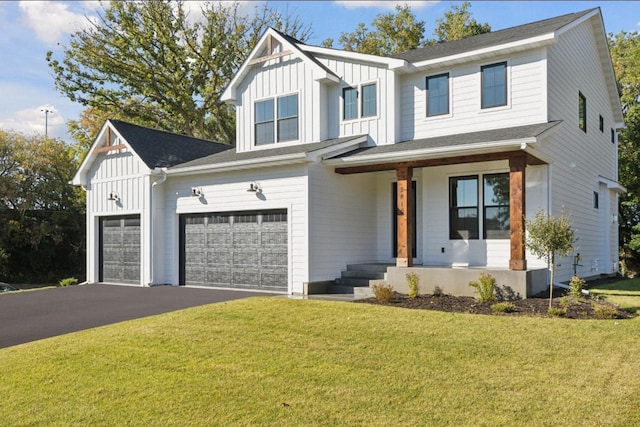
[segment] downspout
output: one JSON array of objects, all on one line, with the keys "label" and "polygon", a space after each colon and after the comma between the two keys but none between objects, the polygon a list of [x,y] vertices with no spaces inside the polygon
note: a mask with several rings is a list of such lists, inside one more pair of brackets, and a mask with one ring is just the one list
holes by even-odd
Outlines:
[{"label": "downspout", "polygon": [[154,251],[154,238],[155,230],[154,225],[153,202],[153,191],[156,186],[165,182],[167,177],[166,173],[167,169],[166,167],[160,168],[156,167],[151,171],[151,175],[160,175],[160,178],[156,181],[152,183],[149,196],[150,224],[150,280],[148,284],[149,287],[154,286],[154,272],[155,266],[154,260],[155,256]]}]

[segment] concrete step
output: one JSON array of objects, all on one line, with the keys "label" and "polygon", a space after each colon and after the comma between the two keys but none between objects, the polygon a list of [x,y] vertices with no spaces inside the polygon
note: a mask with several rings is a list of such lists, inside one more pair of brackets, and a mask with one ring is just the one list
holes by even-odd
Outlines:
[{"label": "concrete step", "polygon": [[375,280],[378,279],[384,279],[386,270],[383,272],[374,271],[360,270],[347,270],[341,272],[341,278],[358,278]]},{"label": "concrete step", "polygon": [[[361,289],[351,286],[345,286],[339,285],[335,284],[337,285],[329,285],[327,289],[327,294],[349,294],[353,295],[355,291],[353,290],[357,289]],[[369,289],[367,288],[361,288],[364,289]]]},{"label": "concrete step", "polygon": [[355,287],[357,288],[353,288],[353,295],[354,299],[362,299],[371,298],[375,296],[373,289],[370,287]]},{"label": "concrete step", "polygon": [[364,263],[362,264],[351,264],[347,265],[347,271],[361,271],[376,272],[385,273],[388,267],[393,266],[392,264],[368,263]]},{"label": "concrete step", "polygon": [[337,279],[336,280],[336,285],[340,286],[361,287],[369,287],[370,281],[370,279],[364,278],[339,278]]}]

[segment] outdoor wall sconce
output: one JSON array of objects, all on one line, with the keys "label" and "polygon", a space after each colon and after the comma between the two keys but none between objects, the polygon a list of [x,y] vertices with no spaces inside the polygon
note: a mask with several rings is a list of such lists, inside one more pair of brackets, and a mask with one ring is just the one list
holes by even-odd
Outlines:
[{"label": "outdoor wall sconce", "polygon": [[191,195],[194,197],[202,197],[204,196],[201,188],[199,187],[192,187],[191,190]]},{"label": "outdoor wall sconce", "polygon": [[108,199],[106,200],[110,201],[119,202],[120,199],[118,195],[115,191],[111,191],[109,194]]},{"label": "outdoor wall sconce", "polygon": [[247,188],[247,192],[256,193],[262,193],[262,190],[258,182],[253,181],[255,182],[251,182],[248,189]]}]

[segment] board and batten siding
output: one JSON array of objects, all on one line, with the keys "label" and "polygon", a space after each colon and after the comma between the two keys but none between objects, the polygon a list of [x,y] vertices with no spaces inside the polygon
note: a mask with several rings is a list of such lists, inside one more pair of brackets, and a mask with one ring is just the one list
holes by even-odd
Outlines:
[{"label": "board and batten siding", "polygon": [[[554,159],[551,167],[551,199],[552,213],[558,216],[563,210],[571,215],[571,220],[578,239],[575,252],[582,255],[582,266],[577,266],[577,274],[582,277],[614,272],[614,264],[618,259],[617,248],[618,234],[617,223],[611,223],[617,213],[617,194],[606,195],[604,186],[600,186],[598,175],[617,181],[617,143],[611,143],[610,130],[614,126],[612,109],[591,24],[587,21],[560,35],[557,43],[548,49],[548,84],[549,120],[563,120],[559,127],[539,149],[547,156]],[[557,262],[558,280],[568,280],[573,274],[573,254]],[[587,133],[583,132],[578,125],[578,95],[580,91],[587,99]],[[599,192],[600,203],[598,210],[593,207],[593,192]],[[602,230],[605,222],[609,225],[609,241],[604,241],[605,235]],[[599,131],[599,115],[604,118],[604,132]]]},{"label": "board and batten siding", "polygon": [[[531,52],[453,67],[429,70],[402,76],[400,89],[401,93],[401,140],[410,140],[532,124],[546,121],[546,55],[544,49],[538,49]],[[481,77],[480,70],[482,66],[507,61],[507,106],[481,109]],[[426,117],[426,77],[449,72],[450,86],[450,114],[431,117]]]},{"label": "board and batten siding", "polygon": [[[256,210],[287,209],[289,226],[288,241],[289,248],[288,259],[288,293],[303,293],[303,283],[308,281],[308,226],[307,221],[308,213],[307,196],[308,192],[306,165],[288,167],[266,168],[220,173],[215,173],[187,176],[169,176],[166,182],[162,184],[164,191],[164,211],[174,213],[165,215],[164,228],[164,253],[158,256],[165,267],[164,276],[165,281],[175,285],[179,284],[179,215],[184,214],[243,211]],[[258,182],[262,189],[262,194],[247,192],[251,182]],[[199,187],[204,196],[200,198],[191,196],[191,187]]]},{"label": "board and batten siding", "polygon": [[309,255],[310,261],[309,282],[331,280],[340,277],[340,273],[349,264],[374,261],[376,257],[376,180],[373,174],[340,175],[335,173],[333,169],[317,164],[310,164],[309,169]]},{"label": "board and batten siding", "polygon": [[[115,152],[102,153],[91,166],[87,174],[87,179],[90,183],[87,187],[87,282],[96,283],[99,279],[99,218],[104,216],[141,215],[145,208],[145,188],[149,183],[148,168],[140,159],[130,151],[125,149]],[[145,248],[145,238],[147,231],[143,225],[141,232],[142,249]],[[109,200],[109,195],[114,191],[119,197],[118,202]],[[146,276],[141,277],[141,284],[145,283]],[[140,270],[144,272],[142,265]]]}]

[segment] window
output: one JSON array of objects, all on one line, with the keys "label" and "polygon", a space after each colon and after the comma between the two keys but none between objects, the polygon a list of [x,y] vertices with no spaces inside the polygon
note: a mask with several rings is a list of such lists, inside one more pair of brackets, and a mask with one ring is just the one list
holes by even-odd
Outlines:
[{"label": "window", "polygon": [[604,132],[604,120],[602,116],[600,114],[599,119],[599,130],[602,132]]},{"label": "window", "polygon": [[278,142],[297,140],[298,138],[298,94],[278,98],[278,109],[277,113],[278,117],[278,121],[277,138]]},{"label": "window", "polygon": [[579,93],[579,114],[578,118],[579,122],[579,128],[585,132],[586,134],[587,130],[587,105],[585,96],[580,92]]},{"label": "window", "polygon": [[427,117],[430,117],[449,113],[449,73],[426,77],[427,107]]},{"label": "window", "polygon": [[369,84],[362,87],[362,117],[368,117],[377,115],[376,85],[377,84]]},{"label": "window", "polygon": [[257,102],[255,104],[255,144],[258,145],[273,143],[274,141],[274,111],[273,99]]},{"label": "window", "polygon": [[507,63],[505,62],[483,66],[481,68],[481,106],[483,109],[506,105],[507,105],[507,75],[506,71]]},{"label": "window", "polygon": [[611,128],[610,131],[611,137],[610,135],[611,139],[611,143],[615,143],[615,132],[613,128]]},{"label": "window", "polygon": [[484,205],[484,239],[508,239],[510,236],[510,213],[509,196],[510,192],[509,177],[509,173],[503,173],[499,174],[484,175],[483,201]]},{"label": "window", "polygon": [[344,88],[343,91],[344,108],[343,115],[343,119],[346,120],[354,119],[358,118],[358,106],[357,101],[358,93],[356,88]]},{"label": "window", "polygon": [[479,235],[478,228],[478,176],[468,176],[466,177],[454,177],[450,178],[450,239],[478,239]]},{"label": "window", "polygon": [[593,208],[595,209],[599,209],[599,193],[595,191],[593,193]]},{"label": "window", "polygon": [[[276,98],[277,114],[274,110],[274,99],[270,99],[259,101],[255,103],[255,145],[259,145],[270,144],[276,142],[290,141],[298,139],[298,94]],[[277,134],[275,119],[277,115]]]}]

